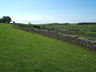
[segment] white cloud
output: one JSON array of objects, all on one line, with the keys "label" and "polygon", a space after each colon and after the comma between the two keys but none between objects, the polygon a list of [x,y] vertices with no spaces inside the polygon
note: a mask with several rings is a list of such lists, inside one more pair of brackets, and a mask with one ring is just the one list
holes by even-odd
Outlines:
[{"label": "white cloud", "polygon": [[60,22],[58,23],[62,22],[60,23],[64,22],[64,19],[62,18],[54,17],[50,16],[52,17],[37,17],[39,18],[33,17],[27,17],[29,16],[25,17],[24,16],[20,17],[12,16],[12,20],[18,23],[26,23],[30,22],[34,24],[40,24],[44,23],[42,24],[47,23],[56,23]]},{"label": "white cloud", "polygon": [[43,17],[45,16],[40,17],[30,16],[32,15],[28,16],[22,16],[20,17],[16,16],[12,16],[12,20],[18,23],[24,23],[28,24],[30,22],[33,24],[39,24],[52,23],[72,23],[81,22],[85,22],[90,21],[88,22],[94,21],[96,21],[92,19],[94,18],[82,18],[84,17],[80,18],[76,17],[72,18],[66,18],[68,17],[63,18],[59,17],[49,16]]}]

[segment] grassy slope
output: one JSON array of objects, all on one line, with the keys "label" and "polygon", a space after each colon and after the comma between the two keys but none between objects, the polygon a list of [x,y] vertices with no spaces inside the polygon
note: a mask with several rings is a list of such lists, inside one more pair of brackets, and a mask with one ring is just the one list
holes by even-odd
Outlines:
[{"label": "grassy slope", "polygon": [[30,33],[20,30],[11,27],[13,26],[6,24],[0,24],[0,72],[96,72],[96,52],[83,48],[77,46],[64,42],[50,38],[39,35],[38,34]]}]

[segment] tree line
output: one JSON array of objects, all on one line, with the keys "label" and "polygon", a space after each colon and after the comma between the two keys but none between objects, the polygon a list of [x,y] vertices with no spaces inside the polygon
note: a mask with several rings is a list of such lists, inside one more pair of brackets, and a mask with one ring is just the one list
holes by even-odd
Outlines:
[{"label": "tree line", "polygon": [[2,16],[4,17],[0,18],[0,23],[10,23],[12,21],[11,17],[7,16]]},{"label": "tree line", "polygon": [[96,25],[96,22],[85,22],[83,23],[78,23],[78,25]]}]

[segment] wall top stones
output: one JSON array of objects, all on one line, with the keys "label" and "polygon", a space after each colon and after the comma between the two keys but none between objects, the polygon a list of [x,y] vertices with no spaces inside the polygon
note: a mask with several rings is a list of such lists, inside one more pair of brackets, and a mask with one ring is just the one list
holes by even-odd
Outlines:
[{"label": "wall top stones", "polygon": [[21,27],[17,26],[13,24],[14,27],[16,28],[30,32],[34,32],[42,35],[47,36],[61,40],[69,42],[73,44],[79,45],[79,46],[91,49],[96,50],[96,40],[93,40],[81,38],[73,35],[70,35],[59,33],[55,31],[51,31],[40,29],[34,29],[33,27],[33,29]]}]

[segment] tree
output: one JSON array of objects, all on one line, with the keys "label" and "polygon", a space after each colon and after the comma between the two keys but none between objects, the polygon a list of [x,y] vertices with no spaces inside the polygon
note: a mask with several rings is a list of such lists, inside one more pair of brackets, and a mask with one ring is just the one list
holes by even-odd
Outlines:
[{"label": "tree", "polygon": [[28,22],[28,24],[31,24],[31,22]]},{"label": "tree", "polygon": [[0,20],[1,23],[10,23],[12,21],[10,17],[8,16],[3,16]]},{"label": "tree", "polygon": [[13,24],[15,24],[15,21],[13,21]]},{"label": "tree", "polygon": [[0,18],[0,22],[1,24],[1,20]]},{"label": "tree", "polygon": [[0,20],[0,23],[2,23],[2,17]]}]

